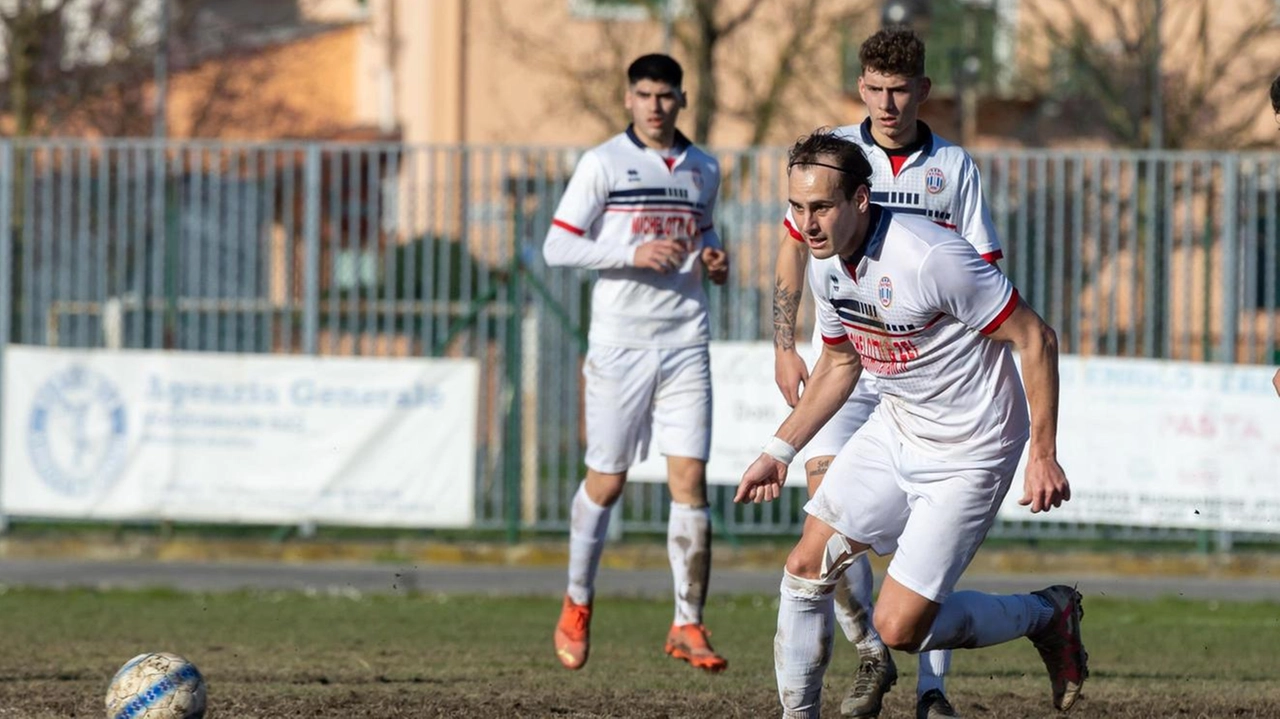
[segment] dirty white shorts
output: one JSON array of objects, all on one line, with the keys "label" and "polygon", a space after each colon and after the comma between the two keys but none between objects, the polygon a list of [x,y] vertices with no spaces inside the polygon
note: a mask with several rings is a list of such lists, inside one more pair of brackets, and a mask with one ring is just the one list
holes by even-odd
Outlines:
[{"label": "dirty white shorts", "polygon": [[589,347],[583,370],[585,380],[586,466],[596,471],[611,474],[625,472],[633,463],[647,457],[651,440],[662,455],[707,460],[709,456],[712,412],[712,394],[708,346],[667,349],[640,349],[593,345]]}]

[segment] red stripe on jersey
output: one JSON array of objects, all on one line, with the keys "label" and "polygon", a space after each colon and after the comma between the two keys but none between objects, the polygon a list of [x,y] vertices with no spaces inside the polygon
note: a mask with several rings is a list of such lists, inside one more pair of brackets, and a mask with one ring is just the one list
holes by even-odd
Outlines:
[{"label": "red stripe on jersey", "polygon": [[838,338],[834,338],[822,335],[823,342],[828,345],[839,345],[849,341],[847,335]]},{"label": "red stripe on jersey", "polygon": [[980,257],[993,265],[1003,258],[1003,254],[1001,250],[996,250],[992,252],[983,254]]},{"label": "red stripe on jersey", "polygon": [[954,224],[935,220],[935,224],[947,229],[954,231],[958,231],[958,226]]},{"label": "red stripe on jersey", "polygon": [[585,236],[585,230],[576,227],[568,223],[558,219],[553,219],[553,225],[561,228],[579,236]]},{"label": "red stripe on jersey", "polygon": [[784,219],[783,223],[792,239],[803,242],[804,240],[803,236],[795,229],[788,219]]},{"label": "red stripe on jersey", "polygon": [[909,157],[908,155],[896,154],[891,154],[889,157],[893,174],[895,177],[899,174]]},{"label": "red stripe on jersey", "polygon": [[1015,287],[1009,300],[1006,305],[993,320],[980,330],[983,335],[989,335],[997,330],[1003,323],[1016,310],[1019,300],[1019,295]]}]

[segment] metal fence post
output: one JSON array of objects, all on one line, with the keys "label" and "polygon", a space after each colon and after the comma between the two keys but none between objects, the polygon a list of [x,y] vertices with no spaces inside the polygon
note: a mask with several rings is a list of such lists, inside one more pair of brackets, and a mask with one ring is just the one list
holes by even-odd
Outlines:
[{"label": "metal fence post", "polygon": [[303,328],[302,349],[305,354],[318,354],[319,308],[320,227],[321,157],[319,144],[311,143],[306,146],[304,173],[304,268]]},{"label": "metal fence post", "polygon": [[[3,407],[3,381],[5,369],[5,352],[10,339],[12,302],[12,277],[17,268],[13,268],[12,253],[12,202],[15,185],[13,174],[13,148],[11,142],[0,140],[0,407]],[[0,532],[7,531],[8,519],[3,507],[0,507]],[[3,427],[0,423],[0,459],[3,459]],[[4,486],[3,463],[0,461],[0,486]]]},{"label": "metal fence post", "polygon": [[1224,177],[1222,230],[1223,260],[1221,283],[1223,293],[1222,312],[1222,325],[1217,358],[1218,362],[1234,362],[1237,351],[1239,324],[1240,300],[1244,285],[1240,276],[1239,235],[1239,182],[1240,164],[1238,155],[1233,153],[1225,155],[1223,170]]}]

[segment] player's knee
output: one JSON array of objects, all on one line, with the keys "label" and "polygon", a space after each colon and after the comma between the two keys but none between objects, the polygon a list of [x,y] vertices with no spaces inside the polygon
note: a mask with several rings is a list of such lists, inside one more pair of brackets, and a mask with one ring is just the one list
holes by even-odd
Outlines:
[{"label": "player's knee", "polygon": [[786,571],[794,576],[812,580],[820,578],[822,566],[822,555],[820,551],[816,553],[806,547],[805,543],[801,542],[790,552],[785,565]]},{"label": "player's knee", "polygon": [[873,623],[883,642],[892,649],[907,652],[918,652],[925,635],[910,618],[877,608],[873,618]]},{"label": "player's knee", "polygon": [[626,480],[626,473],[608,474],[589,470],[585,482],[585,490],[588,497],[596,504],[603,507],[612,507],[622,495]]}]

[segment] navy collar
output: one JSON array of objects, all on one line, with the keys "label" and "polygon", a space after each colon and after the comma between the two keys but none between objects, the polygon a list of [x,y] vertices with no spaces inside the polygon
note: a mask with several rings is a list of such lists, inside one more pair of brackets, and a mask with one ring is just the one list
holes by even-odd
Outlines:
[{"label": "navy collar", "polygon": [[868,230],[863,242],[849,258],[841,257],[841,261],[849,275],[856,281],[858,265],[867,257],[876,257],[880,254],[893,214],[888,208],[871,202],[870,209],[870,217]]},{"label": "navy collar", "polygon": [[[934,143],[934,135],[930,127],[923,120],[917,120],[917,130],[918,134],[915,146],[927,155],[932,152]],[[865,142],[875,146],[884,151],[886,150],[878,144],[871,132],[871,121],[869,117],[862,122],[860,129]]]},{"label": "navy collar", "polygon": [[[674,141],[672,149],[677,156],[684,153],[693,143],[677,129],[675,133]],[[634,130],[634,124],[627,126],[625,133],[629,140],[637,147],[643,150],[652,149],[642,142]]]}]

